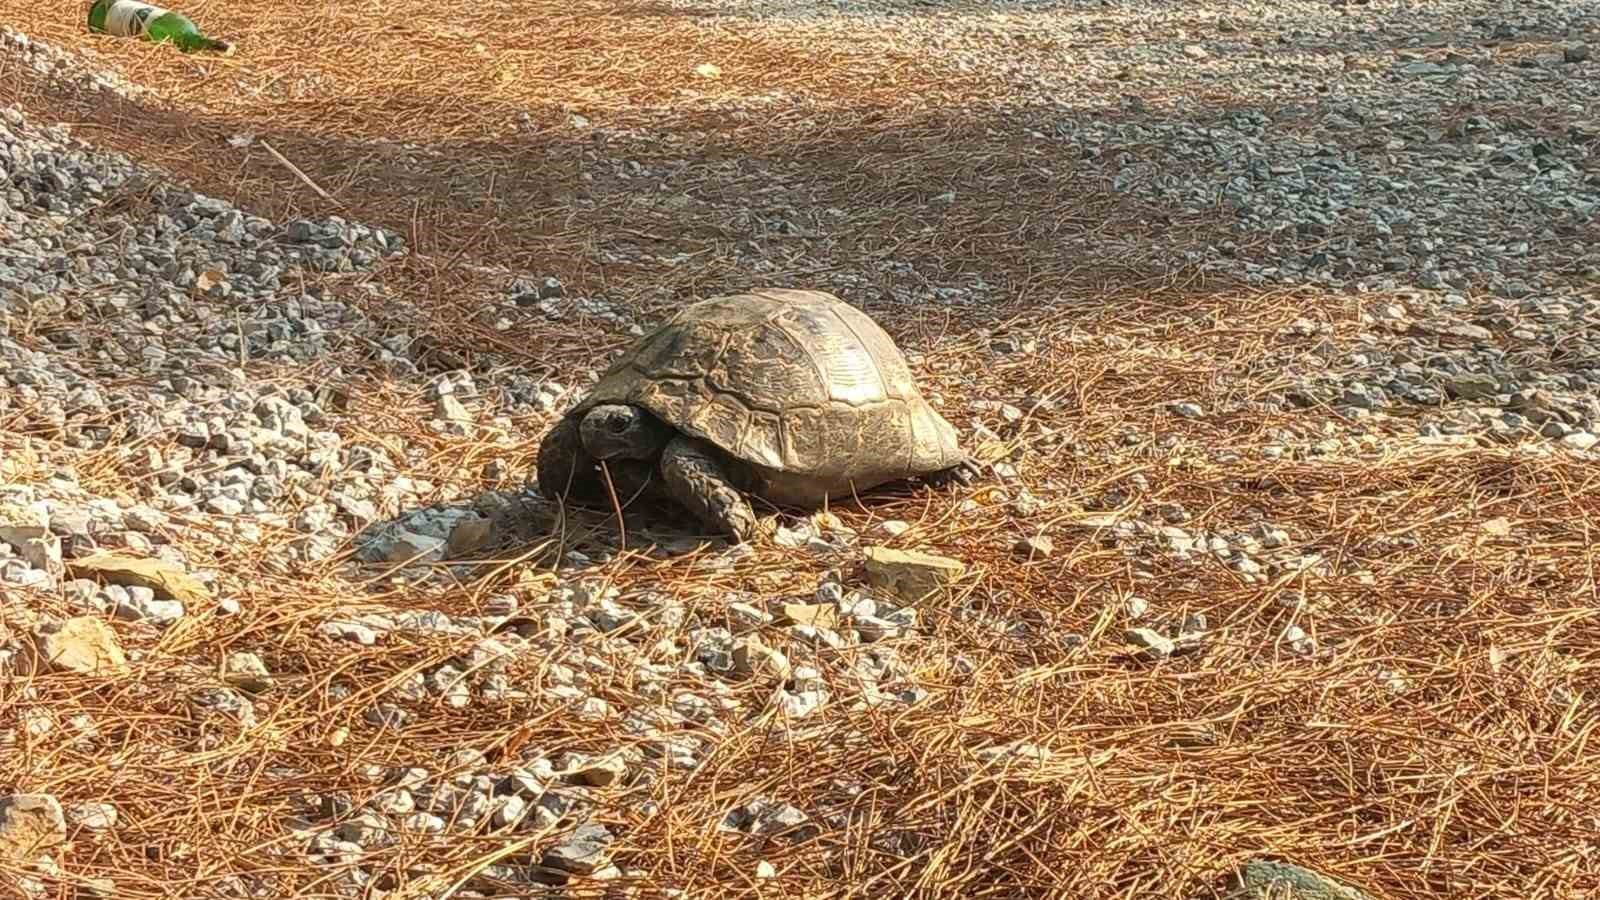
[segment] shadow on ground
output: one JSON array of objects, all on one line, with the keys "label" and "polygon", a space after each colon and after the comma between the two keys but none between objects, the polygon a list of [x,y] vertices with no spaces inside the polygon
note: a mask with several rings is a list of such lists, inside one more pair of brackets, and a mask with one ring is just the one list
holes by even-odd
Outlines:
[{"label": "shadow on ground", "polygon": [[[522,133],[409,148],[303,130],[263,128],[248,120],[159,109],[132,100],[81,99],[59,88],[33,82],[0,93],[0,98],[75,124],[83,139],[161,165],[194,188],[277,220],[333,212],[403,233],[416,251],[442,264],[476,262],[560,277],[571,291],[623,301],[645,315],[690,295],[782,282],[838,289],[868,308],[934,299],[941,288],[959,291],[939,304],[962,318],[981,319],[1103,293],[1169,269],[1183,246],[1213,238],[1225,223],[1197,216],[1188,222],[1111,190],[1112,171],[1075,159],[1071,145],[1030,137],[1029,128],[1051,128],[1062,114],[1054,109],[937,110],[911,116],[862,109],[837,111],[832,120],[731,124],[725,111],[683,114],[678,121],[620,133],[553,125]],[[440,98],[395,99],[396,111],[432,107]],[[1105,119],[1123,113],[1109,107],[1080,113]],[[255,138],[248,148],[229,144],[243,134]],[[335,199],[326,203],[307,179]]]}]

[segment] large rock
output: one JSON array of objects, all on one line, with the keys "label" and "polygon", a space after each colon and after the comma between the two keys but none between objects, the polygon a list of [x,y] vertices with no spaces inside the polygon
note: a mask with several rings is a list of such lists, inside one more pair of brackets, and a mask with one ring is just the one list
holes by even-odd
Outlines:
[{"label": "large rock", "polygon": [[562,770],[557,773],[572,783],[600,787],[608,786],[623,781],[628,773],[627,761],[620,751],[594,756],[570,752],[562,761]]},{"label": "large rock", "polygon": [[732,653],[733,672],[747,677],[765,674],[774,680],[785,680],[791,675],[791,666],[785,654],[764,644],[758,637],[752,635],[739,639]]},{"label": "large rock", "polygon": [[37,504],[26,504],[11,500],[0,500],[0,541],[21,548],[27,541],[47,539],[51,536],[48,516],[45,510]]},{"label": "large rock", "polygon": [[1142,659],[1150,661],[1165,659],[1173,655],[1177,649],[1176,642],[1150,628],[1131,628],[1124,631],[1124,641],[1137,648],[1134,655]]},{"label": "large rock", "polygon": [[589,823],[580,826],[570,835],[544,853],[541,862],[543,866],[575,874],[585,875],[592,874],[610,864],[610,846],[615,837],[602,825]]},{"label": "large rock", "polygon": [[66,823],[63,810],[57,798],[47,794],[12,794],[0,797],[0,859],[17,860],[33,860],[41,851],[66,842]]},{"label": "large rock", "polygon": [[1447,395],[1454,399],[1467,400],[1484,400],[1492,398],[1497,394],[1499,389],[1498,380],[1493,376],[1481,373],[1466,372],[1451,376],[1444,384],[1444,389]]},{"label": "large rock", "polygon": [[36,626],[31,633],[28,649],[33,672],[75,672],[83,674],[117,674],[126,671],[127,659],[113,630],[101,619],[85,616],[72,618],[58,623],[47,623]]},{"label": "large rock", "polygon": [[87,802],[77,804],[66,811],[68,819],[73,826],[93,832],[109,831],[116,826],[119,816],[116,806],[105,802]]},{"label": "large rock", "polygon": [[1366,894],[1303,867],[1270,860],[1252,860],[1233,876],[1226,900],[1369,900]]},{"label": "large rock", "polygon": [[274,678],[260,657],[255,653],[239,651],[231,653],[226,657],[224,665],[224,679],[231,685],[252,693],[259,693],[271,689],[275,684]]},{"label": "large rock", "polygon": [[63,550],[60,538],[52,534],[41,538],[32,538],[15,545],[22,559],[32,568],[47,572],[53,576],[59,576],[63,571]]},{"label": "large rock", "polygon": [[357,556],[367,562],[432,563],[477,552],[495,539],[495,519],[470,508],[458,507],[430,507],[413,512],[400,520],[371,528],[361,538]]},{"label": "large rock", "polygon": [[162,559],[135,557],[111,553],[101,553],[68,562],[66,569],[69,577],[90,579],[105,583],[134,587],[144,587],[154,591],[158,599],[177,601],[191,607],[208,602],[212,596],[210,590],[178,565]]},{"label": "large rock", "polygon": [[836,628],[839,621],[838,607],[830,603],[808,604],[791,604],[782,604],[780,613],[776,618],[777,623],[783,625],[809,625],[822,628]]},{"label": "large rock", "polygon": [[959,560],[915,551],[891,549],[880,545],[865,549],[866,572],[869,583],[874,589],[896,596],[905,603],[912,604],[945,590],[966,572],[966,565]]}]

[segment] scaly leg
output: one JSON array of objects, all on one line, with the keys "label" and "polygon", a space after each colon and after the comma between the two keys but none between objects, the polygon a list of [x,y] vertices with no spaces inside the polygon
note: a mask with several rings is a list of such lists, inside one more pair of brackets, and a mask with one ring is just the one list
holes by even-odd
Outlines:
[{"label": "scaly leg", "polygon": [[666,489],[674,499],[705,525],[719,533],[727,535],[736,543],[752,540],[759,530],[756,515],[715,451],[693,438],[678,436],[669,443],[662,454],[660,468]]}]

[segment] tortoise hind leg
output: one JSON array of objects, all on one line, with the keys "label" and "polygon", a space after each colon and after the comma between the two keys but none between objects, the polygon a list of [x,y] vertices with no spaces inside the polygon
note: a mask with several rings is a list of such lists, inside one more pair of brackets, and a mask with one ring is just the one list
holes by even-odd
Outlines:
[{"label": "tortoise hind leg", "polygon": [[693,438],[679,436],[672,439],[662,453],[660,466],[665,488],[673,498],[705,525],[719,533],[727,535],[736,543],[752,540],[759,530],[756,515],[716,452]]},{"label": "tortoise hind leg", "polygon": [[982,465],[972,456],[963,456],[961,460],[954,465],[924,475],[921,480],[930,487],[937,489],[949,488],[955,485],[970,486],[982,475]]},{"label": "tortoise hind leg", "polygon": [[538,449],[536,464],[537,481],[541,493],[552,499],[566,498],[582,503],[596,503],[606,494],[596,471],[596,460],[584,449],[578,423],[570,418],[563,418],[545,434]]}]

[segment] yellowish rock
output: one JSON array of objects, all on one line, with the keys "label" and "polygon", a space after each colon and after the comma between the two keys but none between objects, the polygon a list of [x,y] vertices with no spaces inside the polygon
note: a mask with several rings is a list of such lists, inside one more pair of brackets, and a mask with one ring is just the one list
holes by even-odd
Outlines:
[{"label": "yellowish rock", "polygon": [[177,565],[162,559],[135,557],[111,553],[100,553],[70,562],[66,566],[69,577],[89,579],[106,583],[144,587],[154,591],[158,599],[176,600],[189,606],[207,603],[213,596],[208,588]]},{"label": "yellowish rock", "polygon": [[34,672],[75,672],[83,674],[116,674],[126,671],[128,660],[113,630],[101,619],[83,616],[56,623],[47,623],[36,626],[30,634],[29,657]]},{"label": "yellowish rock", "polygon": [[952,584],[966,573],[966,564],[952,558],[910,550],[902,550],[873,545],[865,550],[866,572],[869,584],[876,590],[891,594],[906,603],[916,603],[948,589]]},{"label": "yellowish rock", "polygon": [[0,858],[14,861],[35,859],[41,851],[66,842],[66,823],[63,809],[56,798],[47,794],[14,794],[0,797]]},{"label": "yellowish rock", "polygon": [[767,646],[752,634],[740,640],[735,647],[732,655],[734,672],[747,677],[765,674],[777,680],[787,679],[791,673],[791,666],[785,654],[774,648]]},{"label": "yellowish rock", "polygon": [[275,680],[260,657],[255,653],[239,651],[228,654],[224,666],[224,680],[230,685],[254,693],[265,692],[275,686]]},{"label": "yellowish rock", "polygon": [[19,547],[28,540],[47,538],[51,536],[47,515],[43,508],[37,505],[25,504],[8,501],[0,501],[0,540]]},{"label": "yellowish rock", "polygon": [[809,625],[826,628],[835,628],[839,620],[838,609],[832,604],[784,604],[777,619],[779,625]]},{"label": "yellowish rock", "polygon": [[614,752],[594,757],[585,757],[575,754],[567,760],[568,764],[565,771],[561,773],[571,782],[597,787],[602,787],[618,783],[626,777],[628,769],[626,759],[619,753]]}]

